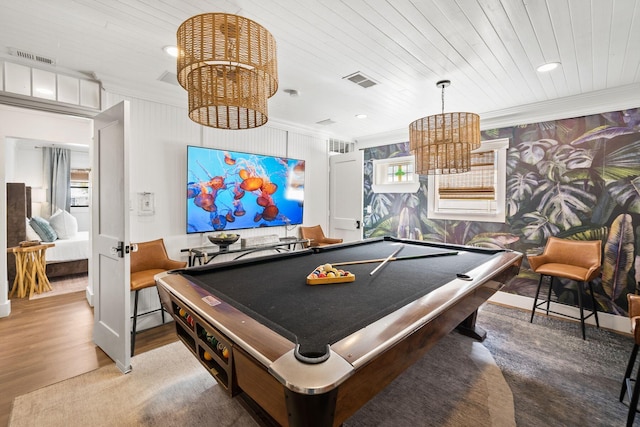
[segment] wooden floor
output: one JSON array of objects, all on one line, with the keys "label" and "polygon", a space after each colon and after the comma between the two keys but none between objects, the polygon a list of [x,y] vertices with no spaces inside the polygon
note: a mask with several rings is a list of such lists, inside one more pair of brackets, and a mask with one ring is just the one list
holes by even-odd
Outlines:
[{"label": "wooden floor", "polygon": [[[27,298],[11,300],[11,313],[9,317],[0,318],[0,427],[7,426],[12,403],[16,397],[43,387],[96,369],[114,363],[92,342],[93,310],[86,302],[85,291],[33,300]],[[178,340],[173,323],[168,324],[138,333],[136,340],[136,355]]]}]

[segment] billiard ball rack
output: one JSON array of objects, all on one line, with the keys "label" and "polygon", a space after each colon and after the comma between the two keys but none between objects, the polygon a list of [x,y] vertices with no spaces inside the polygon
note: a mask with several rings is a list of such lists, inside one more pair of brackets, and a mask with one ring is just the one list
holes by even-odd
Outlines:
[{"label": "billiard ball rack", "polygon": [[200,317],[171,295],[171,315],[175,318],[176,332],[179,338],[224,389],[229,395],[234,395],[233,388],[233,346],[221,333],[213,328]]}]

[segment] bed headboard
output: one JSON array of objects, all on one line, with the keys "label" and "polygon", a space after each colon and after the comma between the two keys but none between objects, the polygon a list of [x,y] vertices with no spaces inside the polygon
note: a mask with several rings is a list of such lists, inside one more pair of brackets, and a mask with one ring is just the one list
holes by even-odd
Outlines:
[{"label": "bed headboard", "polygon": [[26,240],[26,223],[25,218],[31,218],[31,187],[27,187],[24,183],[7,183],[7,238],[7,247],[17,246],[22,241]]},{"label": "bed headboard", "polygon": [[[22,241],[26,240],[26,222],[25,218],[31,217],[31,188],[22,183],[7,183],[6,186],[7,204],[6,202],[7,210],[7,247],[12,247],[16,246]],[[7,255],[7,267],[9,284],[11,285],[15,276],[15,260],[13,252]]]}]

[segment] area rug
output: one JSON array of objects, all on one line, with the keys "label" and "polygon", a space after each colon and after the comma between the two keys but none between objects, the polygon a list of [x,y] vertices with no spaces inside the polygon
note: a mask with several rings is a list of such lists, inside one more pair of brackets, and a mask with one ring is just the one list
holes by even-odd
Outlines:
[{"label": "area rug", "polygon": [[481,343],[457,333],[453,332],[444,338],[419,361],[402,374],[391,384],[344,423],[344,427],[361,427],[370,426],[393,427],[403,426],[420,427],[436,426],[442,427],[485,426],[515,426],[513,396],[503,376],[491,355]]},{"label": "area rug", "polygon": [[28,299],[32,300],[76,292],[84,291],[88,285],[88,275],[84,274],[74,275],[65,276],[49,279],[52,289],[51,291],[44,292],[39,294],[35,293]]},{"label": "area rug", "polygon": [[483,344],[490,351],[513,392],[517,425],[521,427],[554,426],[625,426],[628,406],[618,401],[623,374],[633,343],[633,337],[587,325],[586,340],[582,339],[579,322],[539,315],[530,323],[530,311],[487,304],[478,313],[478,324],[487,330],[488,334]]},{"label": "area rug", "polygon": [[11,427],[100,426],[240,426],[255,426],[253,420],[237,401],[228,397],[182,343],[176,342],[155,350],[140,354],[132,359],[132,372],[123,375],[114,365],[108,366],[38,390],[15,399],[9,423]]},{"label": "area rug", "polygon": [[[132,358],[132,372],[124,376],[112,365],[44,388],[15,399],[9,423],[10,427],[103,426],[224,426],[247,427],[257,425],[237,399],[230,399],[182,343],[177,342]],[[515,426],[512,394],[489,352],[482,345],[456,333],[452,333],[443,339],[420,360],[346,422],[345,427],[368,426]]]}]

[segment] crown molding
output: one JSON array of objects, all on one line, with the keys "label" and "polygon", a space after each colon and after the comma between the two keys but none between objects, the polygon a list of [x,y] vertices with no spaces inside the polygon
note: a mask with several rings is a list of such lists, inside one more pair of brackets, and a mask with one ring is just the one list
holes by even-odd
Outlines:
[{"label": "crown molding", "polygon": [[499,110],[484,113],[480,113],[482,130],[493,129],[525,124],[579,117],[589,115],[640,107],[640,83],[596,91],[574,96],[561,98]]},{"label": "crown molding", "polygon": [[[482,130],[495,129],[519,125],[571,118],[633,108],[640,108],[640,83],[596,91],[574,96],[561,98],[497,110],[480,114],[480,124]],[[408,128],[393,130],[357,139],[356,147],[360,149],[400,142],[405,142],[409,140]]]},{"label": "crown molding", "polygon": [[[183,96],[160,95],[156,96],[150,96],[148,91],[139,90],[141,91],[127,89],[120,86],[114,86],[103,83],[103,88],[108,94],[128,98],[133,98],[149,102],[167,105],[185,110],[185,116],[187,113],[187,96],[185,91]],[[300,124],[276,118],[270,118],[264,126],[277,129],[325,139],[334,138],[346,140],[352,140],[347,138],[309,126],[305,126]]]}]

